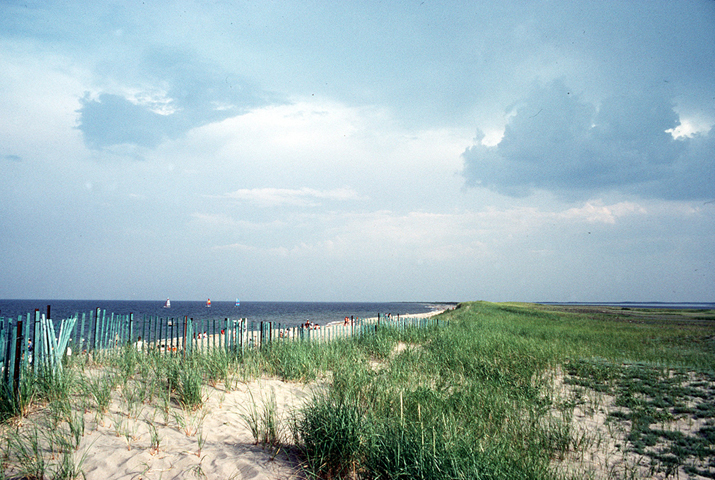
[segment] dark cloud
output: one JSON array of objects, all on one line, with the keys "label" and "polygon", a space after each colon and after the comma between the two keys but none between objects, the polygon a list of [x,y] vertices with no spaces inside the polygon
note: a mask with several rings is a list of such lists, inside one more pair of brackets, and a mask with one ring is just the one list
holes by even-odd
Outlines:
[{"label": "dark cloud", "polygon": [[260,91],[244,79],[217,66],[206,62],[189,53],[166,50],[154,50],[146,54],[142,62],[142,83],[162,87],[162,98],[150,98],[155,91],[131,100],[121,95],[102,92],[95,100],[87,95],[81,101],[80,115],[78,128],[83,132],[86,145],[95,150],[116,145],[127,144],[151,148],[168,139],[176,138],[188,130],[244,113],[253,107],[268,103],[269,95]]},{"label": "dark cloud", "polygon": [[561,82],[557,80],[545,87],[536,88],[529,97],[519,102],[509,110],[514,113],[507,125],[501,142],[492,148],[480,144],[484,134],[478,132],[475,144],[463,153],[465,178],[469,186],[479,185],[513,196],[524,196],[536,189],[548,190],[566,197],[586,197],[600,191],[614,190],[648,197],[678,199],[709,198],[713,196],[715,167],[712,157],[713,134],[675,139],[666,130],[678,127],[679,121],[667,92],[638,92],[625,96],[607,98],[597,107],[582,100]]},{"label": "dark cloud", "polygon": [[81,102],[79,129],[83,132],[85,142],[88,147],[95,149],[121,144],[130,144],[147,147],[154,147],[166,138],[175,128],[168,116],[161,115],[150,110],[144,106],[136,105],[121,96],[109,94],[102,94],[95,100],[85,97]]}]

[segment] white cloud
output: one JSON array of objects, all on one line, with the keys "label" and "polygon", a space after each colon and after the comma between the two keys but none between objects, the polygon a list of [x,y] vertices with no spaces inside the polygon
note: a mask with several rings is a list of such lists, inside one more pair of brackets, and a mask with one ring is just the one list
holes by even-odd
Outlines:
[{"label": "white cloud", "polygon": [[318,190],[304,187],[299,189],[260,188],[252,189],[240,189],[223,195],[222,198],[226,198],[236,200],[249,202],[259,206],[268,207],[288,206],[309,207],[316,207],[321,205],[323,200],[338,201],[342,201],[361,200],[362,198],[358,193],[349,188],[345,188],[329,190]]},{"label": "white cloud", "polygon": [[666,130],[669,133],[676,139],[683,137],[690,138],[699,133],[705,134],[709,133],[713,125],[713,121],[709,119],[697,116],[689,117],[683,117],[681,114],[680,123],[677,127]]},{"label": "white cloud", "polygon": [[2,149],[25,158],[42,159],[46,157],[56,159],[71,155],[83,155],[79,133],[75,128],[76,111],[79,106],[78,98],[82,93],[83,85],[89,76],[88,72],[70,58],[61,54],[38,51],[30,45],[0,39],[0,134],[2,141]]},{"label": "white cloud", "polygon": [[560,213],[556,216],[567,219],[582,219],[591,223],[600,223],[615,224],[617,219],[626,215],[641,214],[646,214],[647,212],[645,208],[633,202],[622,202],[611,205],[604,205],[602,200],[592,202],[588,202],[582,207],[576,207]]},{"label": "white cloud", "polygon": [[[578,207],[554,211],[534,207],[488,208],[482,211],[465,211],[453,213],[435,213],[416,211],[403,214],[388,211],[299,214],[283,218],[280,222],[271,223],[270,241],[263,236],[253,237],[253,244],[245,242],[217,247],[231,249],[246,249],[271,255],[329,257],[352,261],[393,261],[397,259],[416,259],[433,264],[440,262],[476,261],[477,259],[498,258],[506,246],[519,238],[530,236],[538,238],[557,228],[565,232],[581,229],[583,224],[603,224],[619,228],[619,220],[631,219],[626,223],[633,224],[633,217],[647,215],[646,207],[630,202],[623,202],[607,205],[598,199]],[[246,230],[236,222],[223,217],[200,216],[208,223],[215,221],[234,225],[236,233]],[[292,234],[303,230],[307,224],[315,231],[310,240],[303,234]],[[670,215],[656,207],[657,215]]]},{"label": "white cloud", "polygon": [[[260,159],[263,165],[292,161],[309,167],[316,164],[323,168],[380,168],[387,161],[391,163],[398,160],[406,166],[435,161],[434,154],[447,150],[442,158],[457,158],[472,135],[470,129],[462,127],[443,127],[420,130],[412,130],[404,128],[389,109],[370,106],[357,107],[326,99],[312,98],[308,100],[297,100],[289,104],[255,108],[243,115],[233,117],[195,130],[191,136],[191,141],[201,142],[203,148],[215,149],[219,146],[218,154],[239,157],[251,156]],[[413,149],[407,157],[399,156],[406,148]],[[412,154],[429,150],[430,156],[426,157]]]}]

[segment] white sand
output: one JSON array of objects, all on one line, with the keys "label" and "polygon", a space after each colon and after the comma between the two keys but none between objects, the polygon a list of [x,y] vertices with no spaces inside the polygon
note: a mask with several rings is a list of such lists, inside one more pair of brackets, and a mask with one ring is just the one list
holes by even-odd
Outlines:
[{"label": "white sand", "polygon": [[[188,414],[174,405],[167,419],[163,411],[148,405],[135,419],[128,418],[121,408],[121,400],[117,398],[101,423],[97,425],[93,414],[85,414],[88,431],[80,446],[78,457],[87,450],[87,456],[82,467],[88,480],[135,479],[180,479],[185,478],[232,479],[253,479],[260,480],[296,478],[297,462],[288,458],[287,452],[256,445],[250,429],[240,415],[250,412],[254,401],[260,413],[264,403],[274,391],[279,415],[284,426],[287,412],[311,397],[311,387],[269,379],[262,379],[245,384],[241,384],[233,391],[227,392],[221,388],[204,387],[208,397],[203,409]],[[149,423],[152,418],[160,440],[159,451],[153,450]],[[199,438],[203,438],[205,442],[199,453]],[[287,439],[291,432],[284,429],[283,433]]]},{"label": "white sand", "polygon": [[[303,478],[298,460],[285,450],[257,445],[247,423],[241,416],[250,413],[254,404],[260,414],[265,403],[274,395],[278,416],[283,429],[281,434],[287,443],[292,443],[291,434],[286,425],[289,412],[309,400],[319,384],[305,385],[265,378],[245,383],[239,383],[227,391],[221,384],[216,387],[204,386],[205,403],[203,408],[193,413],[187,413],[174,403],[168,406],[134,403],[140,411],[128,412],[127,402],[122,399],[120,391],[113,392],[113,400],[107,413],[100,417],[93,411],[84,414],[85,433],[74,456],[74,462],[85,474],[87,480],[142,479],[182,479],[186,478],[274,480],[280,479]],[[37,424],[47,424],[43,417],[48,412],[38,411],[21,420],[22,428]],[[61,454],[57,453],[50,458],[51,469],[55,469],[61,461]],[[441,310],[408,317],[421,318],[437,315]],[[159,439],[159,449],[153,448],[152,437]],[[5,472],[11,477],[18,472]]]}]

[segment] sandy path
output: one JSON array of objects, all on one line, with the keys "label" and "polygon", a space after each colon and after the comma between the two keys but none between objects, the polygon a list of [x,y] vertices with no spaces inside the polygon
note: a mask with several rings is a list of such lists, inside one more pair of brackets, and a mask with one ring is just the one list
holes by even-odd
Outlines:
[{"label": "sandy path", "polygon": [[[168,416],[159,406],[147,406],[134,418],[128,418],[117,397],[108,412],[98,424],[93,414],[85,414],[88,431],[78,449],[78,457],[86,451],[87,455],[82,466],[88,480],[133,479],[180,479],[185,478],[232,479],[253,479],[260,480],[296,478],[296,460],[288,458],[286,451],[279,451],[274,457],[274,448],[256,445],[249,428],[240,415],[250,412],[254,401],[260,413],[264,403],[274,391],[278,415],[282,419],[283,435],[289,436],[290,432],[285,428],[287,413],[311,397],[312,387],[269,379],[261,379],[237,386],[235,390],[227,392],[220,388],[205,387],[207,399],[202,409],[191,414],[173,405]],[[151,426],[152,422],[161,441],[157,452],[152,447]],[[205,441],[199,454],[199,438]]]}]

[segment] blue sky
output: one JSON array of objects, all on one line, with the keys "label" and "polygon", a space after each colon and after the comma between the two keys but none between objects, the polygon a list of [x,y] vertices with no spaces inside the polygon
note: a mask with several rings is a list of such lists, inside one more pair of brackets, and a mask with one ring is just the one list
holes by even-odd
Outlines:
[{"label": "blue sky", "polygon": [[394,2],[9,2],[0,6],[0,298],[161,299],[368,301],[516,300],[522,301],[714,301],[715,278],[715,1],[626,1],[440,2],[425,0]]}]

